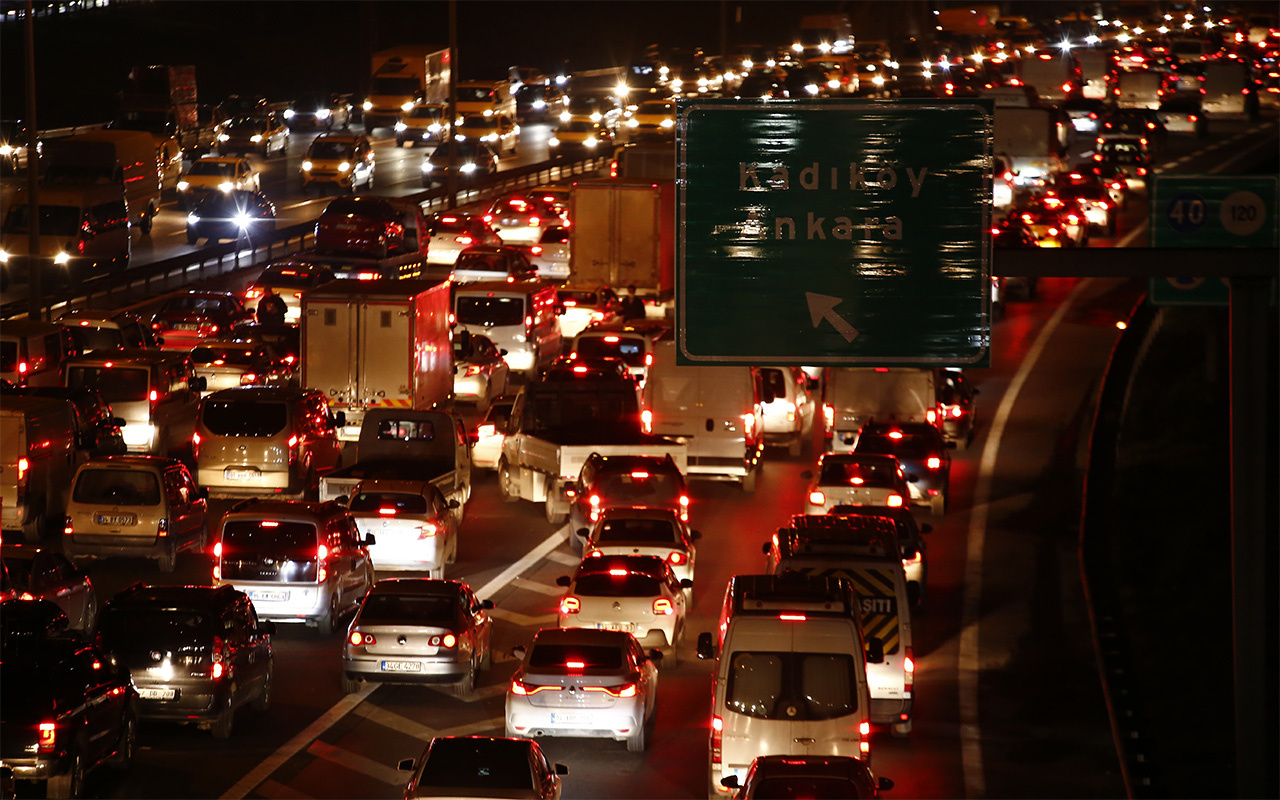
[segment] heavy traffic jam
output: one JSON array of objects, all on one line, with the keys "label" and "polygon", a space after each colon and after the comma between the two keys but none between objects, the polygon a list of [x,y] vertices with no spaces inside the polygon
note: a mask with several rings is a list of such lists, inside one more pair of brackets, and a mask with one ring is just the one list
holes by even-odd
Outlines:
[{"label": "heavy traffic jam", "polygon": [[[690,366],[680,359],[676,310],[678,101],[702,97],[785,103],[851,98],[899,104],[989,100],[990,247],[1003,250],[1146,245],[1151,182],[1163,173],[1224,170],[1274,137],[1280,93],[1280,20],[1268,4],[949,4],[883,14],[785,10],[770,44],[728,45],[722,54],[654,45],[627,64],[451,76],[449,47],[406,43],[376,51],[355,93],[315,85],[288,101],[250,85],[215,105],[196,93],[209,65],[151,65],[140,51],[112,122],[42,133],[33,159],[23,121],[4,123],[1,517],[0,787],[6,797],[867,797],[1124,794],[1082,614],[1074,565],[1026,543],[1044,502],[1061,512],[1052,465],[1080,445],[1070,436],[1131,305],[1124,290],[1038,277],[991,276],[989,366]],[[813,180],[916,197],[926,176],[915,164],[815,164]],[[916,234],[893,217],[853,224],[852,238],[884,245]],[[784,185],[751,164],[738,187],[767,200]],[[1053,695],[1058,720],[1031,720],[1035,685]],[[805,236],[805,221],[782,218],[762,236]],[[185,266],[216,252],[217,275]],[[1037,387],[1041,356],[1062,372]],[[1045,347],[1063,318],[1071,339]]]}]

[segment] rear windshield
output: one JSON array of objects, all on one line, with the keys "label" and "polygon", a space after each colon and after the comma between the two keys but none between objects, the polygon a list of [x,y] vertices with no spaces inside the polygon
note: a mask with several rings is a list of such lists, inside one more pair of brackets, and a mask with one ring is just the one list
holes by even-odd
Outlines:
[{"label": "rear windshield", "polygon": [[375,593],[369,595],[361,606],[360,621],[364,624],[397,624],[443,626],[453,625],[459,617],[458,603],[455,597],[432,595]]},{"label": "rear windshield", "polygon": [[502,326],[522,325],[525,314],[525,305],[523,296],[488,297],[470,296],[458,296],[456,304],[457,322],[464,324]]},{"label": "rear windshield", "polygon": [[203,358],[195,363],[219,366],[225,365],[238,366],[245,366],[253,364],[255,359],[255,352],[252,348],[238,347],[225,347],[202,345],[199,350],[210,350],[209,354],[199,353]]},{"label": "rear windshield", "polygon": [[540,241],[545,244],[554,244],[567,243],[569,240],[569,232],[567,228],[560,226],[553,226],[544,231]]},{"label": "rear windshield", "polygon": [[73,388],[84,388],[97,390],[108,403],[137,402],[147,400],[149,388],[149,370],[145,368],[78,366],[68,367],[67,378],[67,386]]},{"label": "rear windshield", "polygon": [[652,473],[642,470],[637,470],[629,473],[601,475],[597,486],[592,489],[610,504],[620,501],[632,501],[630,505],[677,503],[681,488],[678,476],[670,474]]},{"label": "rear windshield", "polygon": [[248,400],[206,400],[202,406],[202,422],[212,433],[223,436],[269,437],[283,430],[288,420],[288,411],[285,403]]},{"label": "rear windshield", "polygon": [[506,274],[508,269],[507,260],[500,254],[468,252],[464,251],[459,257],[455,265],[455,270],[475,270],[501,273]]},{"label": "rear windshield", "polygon": [[642,341],[634,338],[626,338],[618,336],[589,336],[579,338],[576,349],[580,356],[585,358],[608,357],[618,358],[630,366],[645,366],[645,349]]},{"label": "rear windshield", "polygon": [[122,331],[117,328],[102,328],[76,325],[67,328],[78,348],[83,352],[89,352],[97,350],[121,350],[126,346]]},{"label": "rear windshield", "polygon": [[887,435],[868,435],[861,436],[856,447],[856,452],[873,454],[892,455],[908,459],[928,457],[930,455],[938,455],[940,449],[935,442],[931,442],[927,437],[905,434],[900,438],[893,438]]},{"label": "rear windshield", "polygon": [[430,224],[430,231],[431,235],[464,233],[470,230],[472,222],[469,218],[454,216],[434,217]]},{"label": "rear windshield", "polygon": [[428,506],[427,498],[419,494],[399,493],[360,492],[351,499],[349,510],[353,512],[381,512],[385,509],[388,515],[393,513],[427,514]]},{"label": "rear windshield", "polygon": [[4,341],[0,343],[0,372],[17,372],[19,358],[18,351],[18,343],[14,341]]},{"label": "rear windshield", "polygon": [[623,652],[621,648],[592,645],[535,644],[527,659],[528,668],[564,669],[572,662],[580,662],[583,669],[620,669],[623,665]]},{"label": "rear windshield", "polygon": [[95,468],[82,470],[77,477],[73,491],[73,501],[81,503],[141,506],[156,506],[162,502],[158,476],[151,471]]},{"label": "rear windshield", "polygon": [[858,485],[881,488],[890,488],[894,486],[897,475],[897,466],[892,463],[878,460],[868,461],[853,461],[829,458],[823,461],[818,483],[828,486]]},{"label": "rear windshield", "polygon": [[613,575],[606,573],[596,573],[578,576],[575,582],[574,591],[580,595],[607,597],[645,597],[658,595],[662,586],[658,578],[647,574],[628,572],[624,575]]},{"label": "rear windshield", "polygon": [[230,521],[225,524],[222,536],[223,558],[233,557],[241,553],[271,553],[281,555],[295,555],[308,558],[314,557],[318,543],[317,529],[313,523],[282,521]]},{"label": "rear windshield", "polygon": [[639,543],[661,545],[674,545],[682,543],[676,528],[669,522],[663,520],[647,519],[620,519],[618,520],[606,520],[600,528],[595,538],[596,543],[603,544],[618,542]]},{"label": "rear windshield", "polygon": [[536,789],[529,766],[529,747],[526,743],[497,739],[482,739],[478,740],[437,738],[432,745],[418,781],[420,786],[438,788],[469,788],[507,791]]},{"label": "rear windshield", "polygon": [[213,634],[213,621],[209,614],[199,610],[175,608],[143,608],[109,607],[104,612],[99,626],[109,647],[127,647],[131,644],[144,643],[146,647],[165,647],[189,645],[193,639]]},{"label": "rear windshield", "polygon": [[726,690],[726,705],[732,711],[759,719],[783,719],[795,721],[831,719],[852,714],[858,710],[858,682],[852,656],[847,654],[786,652],[739,652],[732,653]]}]

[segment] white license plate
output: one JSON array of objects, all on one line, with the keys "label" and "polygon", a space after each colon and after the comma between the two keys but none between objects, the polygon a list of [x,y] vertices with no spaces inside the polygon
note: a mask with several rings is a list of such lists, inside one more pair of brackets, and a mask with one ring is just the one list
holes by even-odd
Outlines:
[{"label": "white license plate", "polygon": [[224,471],[225,477],[229,480],[245,481],[254,480],[260,479],[260,472],[255,469],[239,469],[229,468]]},{"label": "white license plate", "polygon": [[275,602],[283,602],[289,599],[290,593],[286,591],[255,591],[251,590],[249,593],[250,599],[254,601]]},{"label": "white license plate", "polygon": [[195,323],[177,323],[173,325],[173,330],[197,330],[199,326]]},{"label": "white license plate", "polygon": [[597,629],[613,631],[634,632],[636,624],[627,622],[619,623],[611,623],[603,622],[595,624]]},{"label": "white license plate", "polygon": [[139,698],[151,700],[172,700],[176,698],[177,694],[177,690],[173,688],[138,688]]},{"label": "white license plate", "polygon": [[132,525],[136,524],[136,517],[133,515],[108,515],[100,514],[96,516],[96,524],[105,525]]},{"label": "white license plate", "polygon": [[383,661],[381,664],[381,670],[391,672],[417,672],[421,670],[421,664],[417,662],[393,661]]},{"label": "white license plate", "polygon": [[591,726],[593,720],[593,714],[565,712],[551,712],[551,724]]}]

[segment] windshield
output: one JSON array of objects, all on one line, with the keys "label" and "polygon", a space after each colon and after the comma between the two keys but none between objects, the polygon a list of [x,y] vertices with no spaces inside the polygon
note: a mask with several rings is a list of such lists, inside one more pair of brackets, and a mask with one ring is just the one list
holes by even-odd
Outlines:
[{"label": "windshield", "polygon": [[489,101],[493,99],[495,93],[492,88],[478,87],[469,87],[459,86],[457,89],[457,100],[462,102]]},{"label": "windshield", "polygon": [[620,359],[630,366],[645,366],[645,349],[642,341],[632,338],[624,338],[617,336],[590,336],[579,338],[576,348],[579,355],[584,358],[611,357]]},{"label": "windshield", "polygon": [[269,437],[283,430],[288,420],[288,411],[285,403],[253,400],[218,400],[206,399],[202,405],[201,419],[203,423],[212,433],[223,436]]},{"label": "windshield", "polygon": [[464,324],[499,326],[522,325],[524,316],[524,297],[492,297],[458,296],[456,306],[457,322]]},{"label": "windshield", "polygon": [[337,160],[354,158],[354,148],[352,144],[347,142],[330,141],[317,139],[313,141],[308,151],[308,157],[314,159],[330,159]]},{"label": "windshield", "polygon": [[112,127],[125,130],[138,130],[162,134],[167,133],[170,126],[168,114],[161,111],[122,111],[113,123]]},{"label": "windshield", "polygon": [[671,522],[658,519],[607,519],[598,530],[594,541],[598,544],[609,544],[617,542],[638,543],[657,545],[682,545],[683,543],[676,528]]},{"label": "windshield", "polygon": [[435,120],[439,120],[442,116],[443,110],[437,106],[416,106],[403,116],[414,119]]},{"label": "windshield", "polygon": [[[81,213],[79,208],[74,206],[50,206],[40,205],[39,210],[39,232],[41,236],[73,237],[78,233],[81,221]],[[23,203],[12,205],[3,227],[4,233],[17,234],[25,234],[29,232],[29,206]]]},{"label": "windshield", "polygon": [[96,469],[83,469],[77,477],[73,491],[73,500],[78,503],[143,506],[157,506],[161,501],[159,481],[157,475],[149,470]]},{"label": "windshield", "polygon": [[84,388],[97,390],[109,404],[144,401],[148,399],[149,381],[149,370],[145,368],[111,367],[87,367],[73,366],[68,368],[67,379],[67,386],[73,388]]},{"label": "windshield", "polygon": [[641,104],[635,113],[646,115],[674,115],[674,107],[669,103],[662,101],[648,101]]},{"label": "windshield", "polygon": [[202,176],[227,177],[228,178],[234,177],[235,173],[235,162],[197,160],[193,165],[187,175]]},{"label": "windshield", "polygon": [[814,720],[831,719],[852,714],[858,710],[857,678],[852,657],[847,654],[787,652],[740,652],[733,653],[730,661],[726,691],[726,705],[732,711],[759,719]]},{"label": "windshield", "polygon": [[459,621],[459,611],[456,597],[443,595],[397,594],[376,592],[369,595],[361,606],[359,617],[362,624],[452,626]]},{"label": "windshield", "polygon": [[371,95],[384,95],[411,96],[417,94],[421,89],[420,82],[414,78],[380,77],[376,77],[372,79]]},{"label": "windshield", "polygon": [[427,498],[419,494],[380,492],[359,492],[351,499],[349,510],[353,512],[376,512],[390,517],[400,513],[413,514],[426,514],[428,510]]}]

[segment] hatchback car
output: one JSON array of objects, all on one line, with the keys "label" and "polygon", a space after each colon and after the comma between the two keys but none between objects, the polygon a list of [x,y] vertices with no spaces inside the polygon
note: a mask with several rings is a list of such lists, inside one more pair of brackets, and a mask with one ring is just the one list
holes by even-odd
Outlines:
[{"label": "hatchback car", "polygon": [[205,392],[211,392],[242,386],[289,386],[294,384],[294,368],[278,356],[269,344],[234,340],[209,340],[192,349],[192,359],[197,375],[205,379]]},{"label": "hatchback car", "polygon": [[433,214],[429,219],[429,230],[430,240],[427,259],[430,264],[454,264],[462,251],[473,246],[499,246],[503,241],[481,215],[455,212]]},{"label": "hatchback car", "polygon": [[[1110,168],[1118,177],[1122,177],[1130,190],[1145,188],[1148,177],[1150,158],[1139,143],[1125,141],[1105,141],[1094,152],[1095,168]],[[1100,174],[1099,169],[1094,170]]]},{"label": "hatchback car", "polygon": [[247,705],[262,713],[270,707],[273,679],[272,635],[275,631],[275,623],[259,621],[248,595],[229,586],[149,586],[139,583],[114,596],[104,607],[97,640],[131,675],[139,695],[138,714],[140,718],[182,722],[210,730],[215,738],[229,738],[237,712]]},{"label": "hatchback car", "polygon": [[380,579],[363,598],[349,629],[342,656],[342,688],[347,693],[358,691],[361,682],[427,684],[449,684],[459,696],[469,697],[475,690],[480,671],[488,671],[492,662],[491,642],[493,601],[477,599],[470,585],[459,581],[416,578]]},{"label": "hatchback car", "polygon": [[124,332],[119,323],[112,320],[108,312],[89,312],[78,310],[69,311],[58,318],[57,323],[65,327],[70,334],[79,352],[83,353],[124,349],[130,346],[126,341]]},{"label": "hatchback car", "polygon": [[[696,541],[702,537],[700,532],[689,528],[687,522],[681,519],[679,513],[669,509],[649,508],[613,508],[602,511],[599,519],[590,530],[578,529],[574,534],[586,540],[583,550],[584,559],[603,556],[648,555],[663,559],[671,568],[677,579],[693,582],[696,563]],[[686,589],[687,599],[692,600],[692,585]]]},{"label": "hatchback car", "polygon": [[902,465],[893,456],[875,455],[858,455],[854,453],[825,453],[819,459],[816,478],[809,472],[803,473],[812,479],[806,497],[805,514],[824,514],[834,505],[867,505],[892,508],[906,506],[911,493]]},{"label": "hatchback car", "polygon": [[455,400],[475,403],[479,409],[486,409],[497,398],[507,393],[509,386],[509,367],[504,359],[507,351],[498,348],[488,337],[464,332],[453,339],[453,349],[455,366],[454,385]]},{"label": "hatchback car", "polygon": [[786,445],[790,456],[799,456],[805,442],[811,439],[815,412],[818,402],[816,397],[811,396],[809,381],[805,373],[799,367],[759,367],[754,371],[761,398],[772,398],[761,403],[759,429],[766,443]]},{"label": "hatchback car", "polygon": [[225,156],[229,153],[239,153],[256,152],[264,158],[269,157],[273,151],[282,156],[288,153],[289,130],[284,121],[283,117],[272,112],[263,112],[249,115],[236,116],[225,122],[220,128],[217,134],[217,148],[220,156]]},{"label": "hatchback car", "polygon": [[454,139],[457,156],[451,159],[449,142],[442,142],[423,162],[421,167],[422,185],[427,188],[446,182],[451,172],[456,172],[459,181],[464,183],[495,174],[499,166],[499,158],[496,152],[486,143],[474,138],[463,139]]},{"label": "hatchback car", "polygon": [[505,701],[505,726],[506,736],[606,738],[626,742],[629,752],[644,752],[653,735],[658,679],[657,664],[663,654],[655,649],[646,654],[632,633],[594,629],[542,629],[535,634],[531,649],[516,648],[515,655],[523,661],[513,676]]},{"label": "hatchback car", "polygon": [[449,135],[450,126],[447,117],[447,106],[440,104],[419,104],[402,113],[394,128],[397,147],[402,147],[408,144],[412,146],[434,142],[439,142]]},{"label": "hatchback car", "polygon": [[633,378],[637,380],[638,385],[643,386],[653,362],[654,344],[667,338],[672,329],[662,321],[613,319],[613,321],[592,323],[574,338],[571,353],[586,359],[605,357],[616,358],[624,362]]},{"label": "hatchback car", "polygon": [[537,277],[535,270],[524,253],[515,247],[497,246],[473,246],[461,252],[453,266],[452,275],[455,282],[460,283],[483,281],[502,281],[511,282],[531,280]]},{"label": "hatchback car", "polygon": [[912,505],[931,507],[931,514],[940,515],[944,512],[949,490],[949,474],[951,463],[949,448],[955,448],[955,442],[945,442],[939,429],[928,423],[911,423],[893,424],[872,422],[864,425],[854,451],[856,455],[870,454],[896,457],[909,484]]},{"label": "hatchback car", "polygon": [[266,266],[244,294],[246,305],[255,304],[269,293],[274,293],[284,301],[286,307],[285,322],[297,325],[301,317],[301,297],[304,291],[335,280],[334,272],[329,268],[291,259],[286,259]]},{"label": "hatchback car", "polygon": [[63,553],[74,562],[89,558],[142,557],[157,560],[161,572],[170,573],[174,570],[178,553],[185,551],[202,551],[208,541],[208,510],[204,492],[197,487],[186,466],[180,460],[146,455],[131,455],[93,459],[80,466],[72,482],[62,543]]},{"label": "hatchback car", "polygon": [[1021,220],[1040,240],[1040,247],[1083,247],[1088,245],[1088,224],[1083,213],[1074,202],[1069,206],[1065,200],[1054,195],[1035,199],[1015,212]]},{"label": "hatchback car", "polygon": [[315,137],[301,163],[302,187],[304,194],[314,187],[324,188],[330,186],[352,193],[358,185],[373,188],[375,162],[373,147],[366,136],[357,134],[339,134],[325,133]]},{"label": "hatchback car", "polygon": [[164,349],[189,350],[202,340],[230,332],[234,326],[254,321],[254,315],[232,292],[208,290],[190,290],[186,293],[168,298],[153,317],[151,323],[152,329],[164,336]]},{"label": "hatchback car", "polygon": [[941,427],[944,438],[957,443],[957,449],[965,450],[973,440],[976,427],[977,415],[976,397],[980,392],[966,376],[960,368],[949,368],[938,371],[937,391],[941,417]]},{"label": "hatchback car", "polygon": [[20,600],[47,600],[58,606],[67,616],[70,628],[87,633],[92,630],[98,614],[98,601],[94,587],[88,575],[69,561],[66,556],[55,550],[24,544],[2,544],[0,552],[9,589]]},{"label": "hatchback car", "polygon": [[563,226],[564,221],[553,206],[543,201],[534,193],[516,192],[502,195],[494,200],[484,218],[494,229],[506,244],[531,244],[539,241],[544,230],[553,226]]},{"label": "hatchback car", "polygon": [[1115,236],[1118,218],[1118,210],[1107,188],[1099,182],[1092,185],[1084,185],[1064,186],[1055,190],[1055,194],[1068,203],[1075,203],[1091,230],[1097,230],[1108,236]]},{"label": "hatchback car", "polygon": [[186,216],[186,237],[189,244],[196,245],[201,238],[213,244],[226,239],[234,240],[247,239],[250,243],[263,241],[275,232],[277,212],[275,205],[262,193],[243,190],[235,190],[228,192],[210,193],[198,202]]},{"label": "hatchback car", "polygon": [[742,783],[736,773],[721,779],[721,786],[738,790],[733,800],[765,800],[769,798],[828,798],[843,800],[860,800],[879,797],[879,792],[894,788],[894,782],[887,778],[876,778],[864,761],[852,756],[816,756],[772,755],[756,757],[752,762]]},{"label": "hatchback car", "polygon": [[117,416],[100,391],[89,388],[72,388],[59,386],[26,387],[20,386],[5,386],[4,393],[10,395],[59,398],[70,401],[75,410],[77,430],[81,449],[87,450],[91,457],[126,454],[128,448],[123,437],[122,427],[126,424],[123,418]]},{"label": "hatchback car", "polygon": [[299,96],[283,114],[286,123],[291,130],[302,128],[321,128],[331,130],[335,127],[346,129],[350,126],[353,106],[349,95],[337,93],[307,92]]},{"label": "hatchback car", "polygon": [[688,599],[685,590],[692,588],[692,581],[676,579],[670,564],[663,558],[646,555],[601,556],[584,558],[573,575],[557,578],[557,585],[567,587],[567,592],[561,599],[558,612],[558,625],[562,628],[586,628],[622,631],[633,634],[642,645],[657,648],[674,663],[678,659],[677,649],[683,640]]},{"label": "hatchback car", "polygon": [[[570,503],[569,523],[572,531],[593,526],[605,509],[619,507],[665,508],[675,512],[684,522],[688,521],[690,498],[687,483],[677,464],[671,456],[604,456],[594,452],[585,461],[577,479],[567,487]],[[576,551],[581,552],[582,540],[571,541]]]},{"label": "hatchback car", "polygon": [[561,776],[569,774],[568,766],[549,762],[539,745],[529,739],[466,737],[432,737],[419,759],[403,759],[398,763],[399,770],[413,774],[404,790],[406,800],[447,797],[466,798],[518,798],[522,800],[558,800],[561,796]]},{"label": "hatchback car", "polygon": [[190,208],[203,197],[211,193],[244,190],[256,192],[261,191],[261,177],[259,172],[246,158],[236,157],[205,156],[193,162],[188,172],[177,182],[179,202],[184,208]]},{"label": "hatchback car", "polygon": [[457,500],[446,500],[438,488],[428,482],[390,479],[364,480],[357,485],[348,501],[348,507],[362,535],[376,537],[377,543],[368,547],[371,562],[377,570],[414,570],[428,572],[431,578],[443,579],[446,565],[455,562],[458,543]]}]

